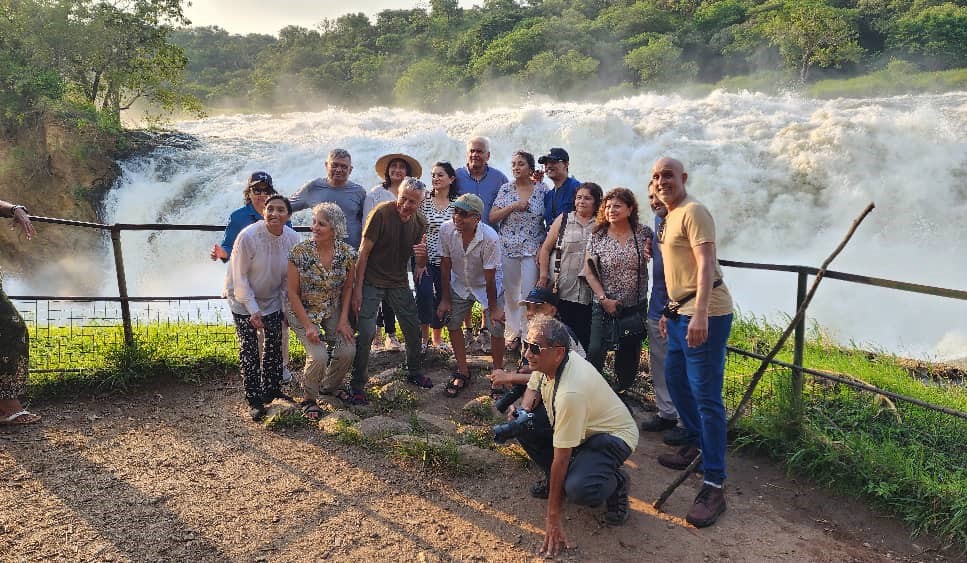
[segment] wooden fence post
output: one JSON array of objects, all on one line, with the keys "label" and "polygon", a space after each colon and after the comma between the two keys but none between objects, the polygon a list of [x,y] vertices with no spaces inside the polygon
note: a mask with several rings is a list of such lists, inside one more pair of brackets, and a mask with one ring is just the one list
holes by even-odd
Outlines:
[{"label": "wooden fence post", "polygon": [[133,329],[131,318],[123,259],[120,236],[120,228],[116,224],[111,226],[111,236],[117,279],[118,289],[120,300],[125,345],[129,347],[134,345]]}]

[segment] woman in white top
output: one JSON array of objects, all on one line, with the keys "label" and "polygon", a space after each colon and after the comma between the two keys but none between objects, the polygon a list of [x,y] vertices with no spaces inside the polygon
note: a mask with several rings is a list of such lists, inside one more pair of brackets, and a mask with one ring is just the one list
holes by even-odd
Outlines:
[{"label": "woman in white top", "polygon": [[[283,304],[289,252],[300,241],[300,236],[286,224],[291,214],[289,199],[277,194],[268,198],[264,213],[264,219],[247,227],[240,232],[234,244],[223,294],[227,299],[233,314],[239,345],[240,370],[244,380],[246,400],[250,407],[249,413],[253,420],[260,420],[265,414],[264,406],[277,397],[288,398],[281,392],[282,376],[282,356]],[[259,329],[264,330],[264,348],[260,359],[257,333]]]},{"label": "woman in white top", "polygon": [[[408,155],[400,153],[392,153],[380,157],[375,164],[375,170],[377,175],[384,180],[369,191],[364,202],[363,210],[364,228],[374,208],[381,203],[389,201],[397,201],[399,187],[405,177],[421,178],[422,174],[422,167],[416,159]],[[399,351],[403,347],[396,336],[396,316],[387,303],[383,302],[377,316],[377,330],[382,327],[385,332],[385,346],[387,350]],[[378,331],[373,343],[377,345],[381,342]]]},{"label": "woman in white top", "polygon": [[506,318],[505,337],[507,351],[513,352],[519,348],[525,308],[518,305],[536,284],[538,277],[537,255],[546,234],[543,227],[544,197],[548,186],[533,180],[535,161],[533,155],[524,151],[516,151],[512,157],[511,168],[514,180],[501,186],[492,206],[489,219],[500,235]]}]

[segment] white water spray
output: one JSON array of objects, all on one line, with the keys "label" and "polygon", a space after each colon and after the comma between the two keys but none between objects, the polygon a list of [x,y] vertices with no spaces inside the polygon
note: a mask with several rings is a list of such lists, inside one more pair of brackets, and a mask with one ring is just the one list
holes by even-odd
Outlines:
[{"label": "white water spray", "polygon": [[[323,163],[330,148],[345,147],[353,154],[353,179],[369,188],[379,181],[371,165],[383,153],[403,151],[424,163],[424,181],[434,160],[451,160],[457,167],[465,161],[464,141],[474,134],[486,135],[493,141],[491,164],[507,172],[511,153],[521,148],[539,156],[552,146],[564,146],[571,155],[571,171],[579,180],[632,188],[639,196],[647,220],[651,220],[643,198],[651,164],[662,154],[680,158],[689,172],[688,191],[713,210],[719,233],[720,259],[816,266],[835,247],[856,215],[872,200],[877,206],[832,269],[962,290],[967,276],[967,225],[967,93],[875,99],[821,101],[798,98],[716,92],[701,100],[652,95],[616,100],[602,105],[547,103],[479,112],[437,115],[392,108],[376,108],[356,114],[336,109],[315,113],[231,116],[179,123],[177,128],[199,138],[196,150],[165,149],[122,163],[123,176],[105,204],[107,222],[224,224],[230,211],[241,205],[241,189],[248,172],[261,169],[272,173],[278,190],[287,195],[309,180],[325,174]],[[900,354],[933,359],[967,357],[967,302],[826,280],[807,315],[842,341],[881,348]],[[207,258],[209,247],[221,237],[215,233],[167,232],[148,234],[125,232],[123,238],[130,295],[218,294],[226,267]],[[795,275],[726,268],[725,275],[740,310],[778,320],[794,311]],[[112,294],[113,279],[107,278],[104,294]]]}]

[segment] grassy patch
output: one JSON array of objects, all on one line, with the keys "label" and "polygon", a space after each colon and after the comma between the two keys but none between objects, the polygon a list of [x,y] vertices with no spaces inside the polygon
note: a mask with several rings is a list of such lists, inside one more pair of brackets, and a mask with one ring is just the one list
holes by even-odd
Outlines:
[{"label": "grassy patch", "polygon": [[288,411],[286,412],[281,412],[265,419],[263,424],[265,428],[272,430],[281,430],[289,428],[299,428],[312,426],[314,422],[307,419],[298,411]]},{"label": "grassy patch", "polygon": [[[738,447],[753,447],[783,461],[789,469],[844,494],[866,498],[875,506],[900,516],[916,533],[928,532],[962,547],[967,547],[967,436],[967,420],[823,379],[807,376],[804,383],[802,425],[791,414],[791,375],[789,370],[777,368],[768,371],[756,391],[751,411],[739,424]],[[967,413],[967,388],[954,382],[925,381],[912,377],[900,358],[832,345],[819,329],[814,328],[805,349],[804,366],[830,372],[887,390]],[[782,329],[754,319],[740,319],[735,323],[730,344],[739,348],[761,351],[772,347]],[[758,367],[759,361],[730,355],[726,378],[726,404],[735,406],[744,390],[749,375]],[[780,359],[791,360],[791,344],[780,352]]]},{"label": "grassy patch", "polygon": [[446,440],[441,443],[432,443],[429,439],[420,441],[406,442],[392,446],[391,450],[393,455],[396,459],[405,463],[417,464],[423,469],[446,472],[451,474],[467,472],[468,468],[461,462],[461,456],[456,442],[452,440]]}]

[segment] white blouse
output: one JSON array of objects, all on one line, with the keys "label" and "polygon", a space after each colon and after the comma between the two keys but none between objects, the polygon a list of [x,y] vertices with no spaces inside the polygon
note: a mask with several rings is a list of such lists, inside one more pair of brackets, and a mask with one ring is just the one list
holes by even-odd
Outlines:
[{"label": "white blouse", "polygon": [[301,238],[298,233],[286,226],[280,236],[273,235],[268,229],[264,221],[259,221],[247,227],[240,232],[234,244],[229,263],[229,269],[225,282],[223,296],[227,298],[232,312],[239,315],[270,314],[281,310],[285,294],[288,254]]}]

